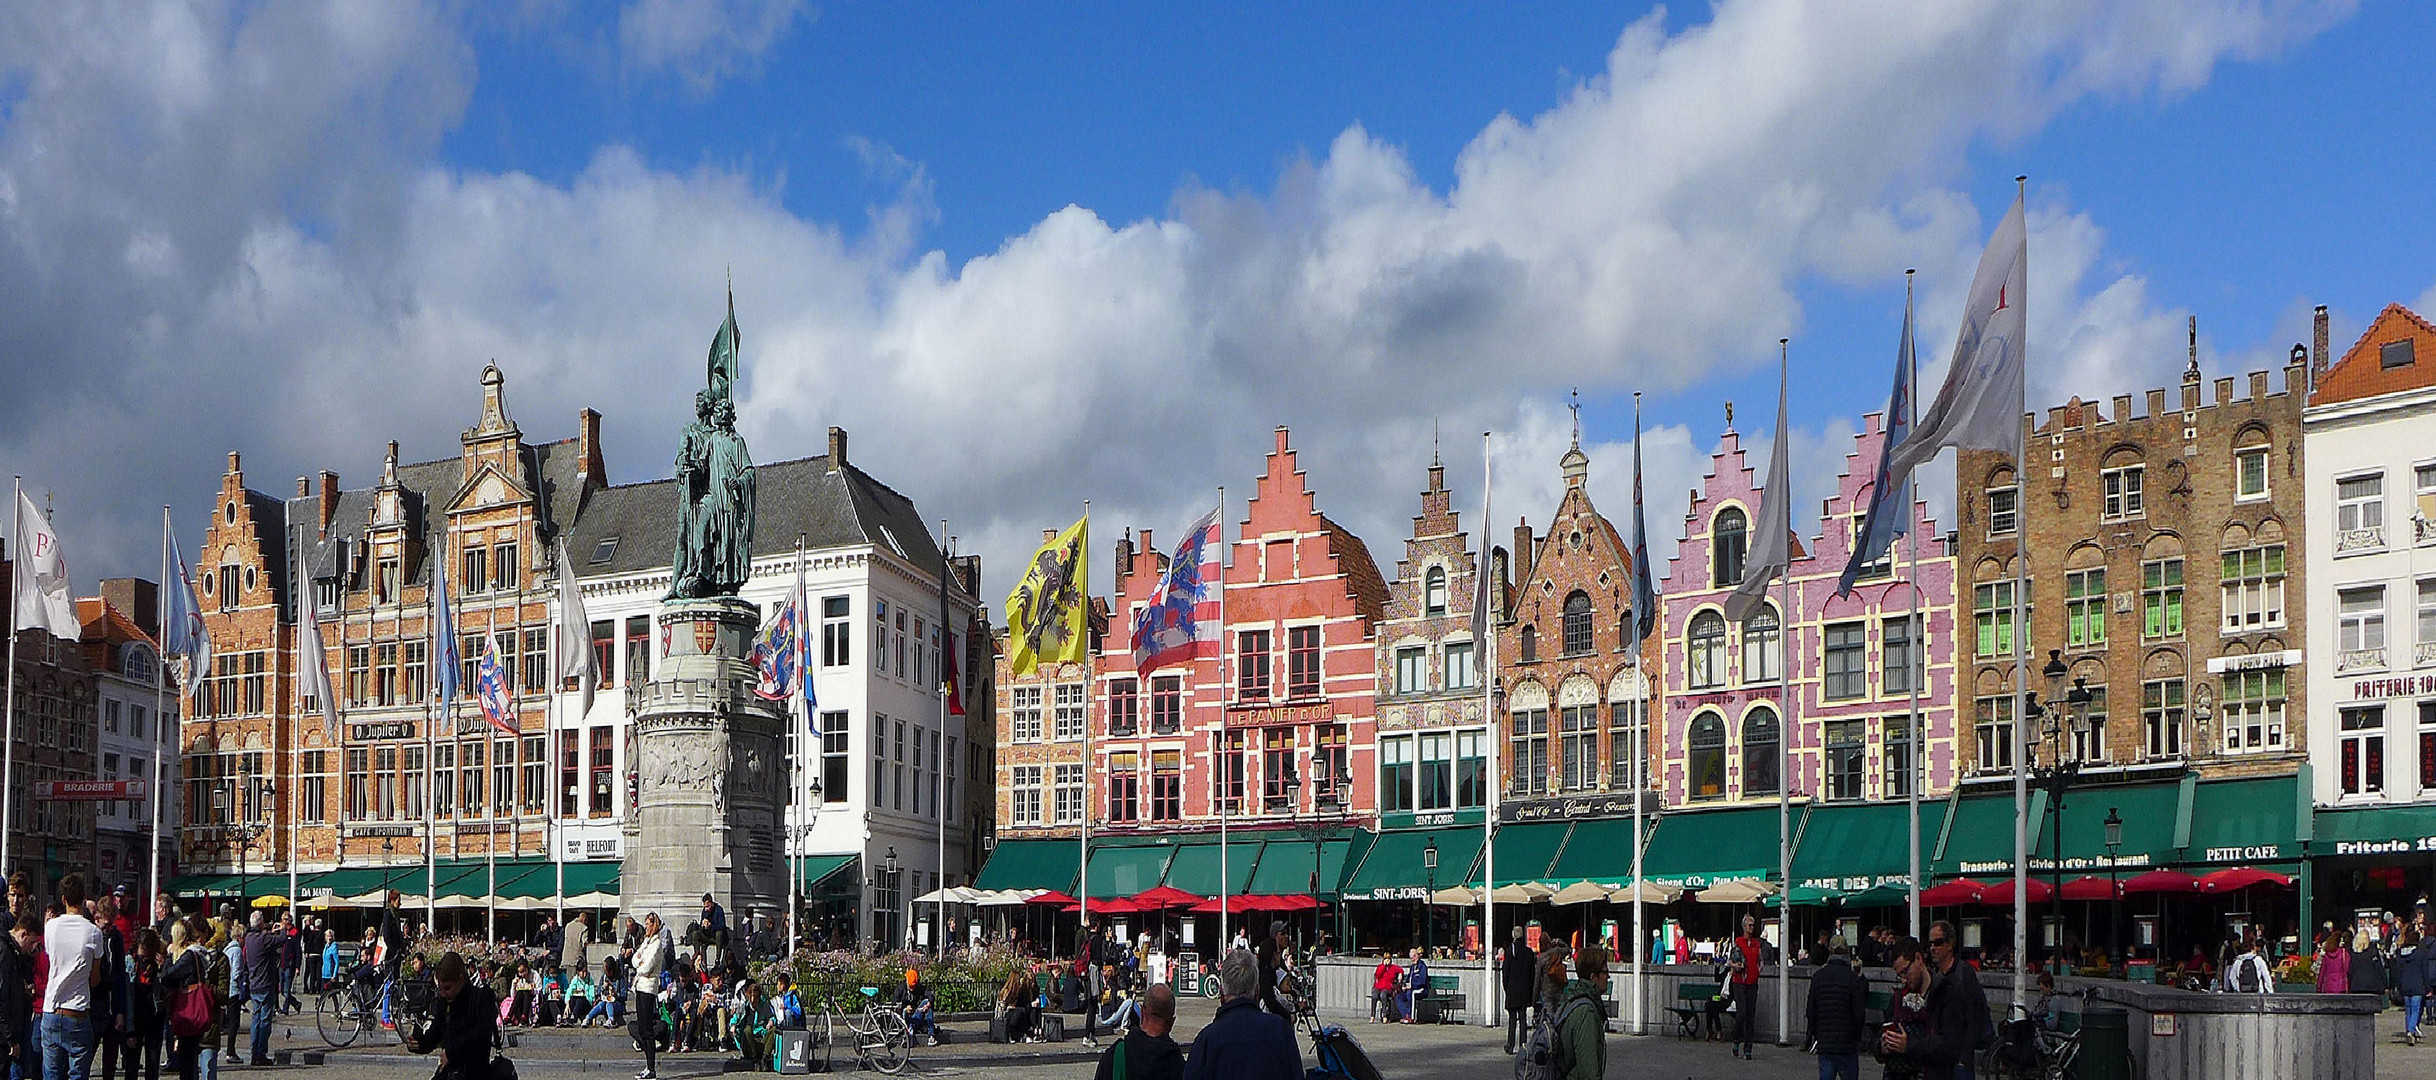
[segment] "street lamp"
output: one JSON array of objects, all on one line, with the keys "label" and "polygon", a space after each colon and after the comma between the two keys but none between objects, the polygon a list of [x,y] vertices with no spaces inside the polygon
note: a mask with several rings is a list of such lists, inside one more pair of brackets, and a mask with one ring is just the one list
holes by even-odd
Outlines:
[{"label": "street lamp", "polygon": [[2069,667],[2061,658],[2061,649],[2051,649],[2048,662],[2040,669],[2046,683],[2048,705],[2040,706],[2033,697],[2026,707],[2027,719],[2046,718],[2044,733],[2052,746],[2049,766],[2036,771],[2049,788],[2053,814],[2051,880],[2055,942],[2047,945],[2050,962],[2061,943],[2064,901],[2061,878],[2063,858],[2061,834],[2065,795],[2081,768],[2080,749],[2073,737],[2081,732],[2091,697],[2082,683],[2068,692],[2064,686]]},{"label": "street lamp", "polygon": [[[2110,895],[2116,886],[2118,852],[2122,844],[2122,821],[2116,807],[2110,807],[2108,815],[2104,822],[2105,844],[2108,850]],[[2109,903],[2109,954],[2111,959],[2118,947],[2116,905]]]},{"label": "street lamp", "polygon": [[1432,895],[1424,897],[1424,957],[1429,954],[1431,925],[1434,919],[1435,872],[1438,866],[1439,851],[1433,835],[1428,840],[1422,855],[1428,890]]},{"label": "street lamp", "polygon": [[[890,937],[894,937],[898,931],[897,922],[897,898],[902,891],[898,878],[899,862],[897,853],[892,844],[886,852],[883,871],[884,879],[891,894],[888,929]],[[884,939],[878,943],[884,950],[890,942]]]}]

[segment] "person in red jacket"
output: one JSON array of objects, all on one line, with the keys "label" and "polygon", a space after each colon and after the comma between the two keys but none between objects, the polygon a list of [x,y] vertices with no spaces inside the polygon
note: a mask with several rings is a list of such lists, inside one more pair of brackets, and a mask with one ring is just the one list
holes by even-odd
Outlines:
[{"label": "person in red jacket", "polygon": [[1758,937],[1756,917],[1745,915],[1741,923],[1741,933],[1730,942],[1726,957],[1729,973],[1728,990],[1736,1015],[1732,1053],[1747,1060],[1752,1059],[1757,1007],[1756,994],[1762,960],[1764,942]]},{"label": "person in red jacket", "polygon": [[1384,956],[1374,969],[1370,1016],[1373,1023],[1393,1022],[1401,1017],[1396,1001],[1396,993],[1401,983],[1403,971],[1391,954]]}]

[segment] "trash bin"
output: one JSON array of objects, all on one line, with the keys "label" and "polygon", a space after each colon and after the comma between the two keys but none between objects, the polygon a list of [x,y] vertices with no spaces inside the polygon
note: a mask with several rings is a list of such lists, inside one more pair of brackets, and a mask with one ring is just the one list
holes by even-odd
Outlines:
[{"label": "trash bin", "polygon": [[2081,1047],[2077,1060],[2077,1076],[2082,1080],[2130,1080],[2128,1056],[2129,1034],[2129,1012],[2123,1008],[2093,1007],[2082,1011],[2080,1018]]}]

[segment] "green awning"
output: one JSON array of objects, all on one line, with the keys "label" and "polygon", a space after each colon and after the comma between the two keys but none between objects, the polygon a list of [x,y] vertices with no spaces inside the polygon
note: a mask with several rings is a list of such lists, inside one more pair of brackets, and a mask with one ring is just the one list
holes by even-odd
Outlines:
[{"label": "green awning", "polygon": [[[806,894],[816,893],[822,884],[858,861],[859,856],[851,853],[837,854],[803,855],[797,858],[800,888]],[[1008,846],[1003,841],[999,846],[1002,851]]]},{"label": "green awning", "polygon": [[1501,882],[1532,881],[1566,884],[1579,878],[1559,882],[1551,870],[1576,826],[1570,822],[1542,822],[1504,825],[1496,832],[1493,849],[1496,874]]},{"label": "green awning", "polygon": [[1264,895],[1312,894],[1316,860],[1317,895],[1335,895],[1341,892],[1349,865],[1356,865],[1371,843],[1369,834],[1363,831],[1321,841],[1316,850],[1310,840],[1270,838],[1246,891]]},{"label": "green awning", "polygon": [[2281,777],[2204,782],[2195,786],[2190,844],[2182,853],[2181,862],[2193,866],[2253,865],[2301,858],[2303,845],[2298,838],[2298,777]]},{"label": "green awning", "polygon": [[[430,889],[437,897],[462,897],[481,898],[490,894],[491,881],[485,864],[453,862],[434,867],[435,877]],[[502,864],[501,869],[503,882],[513,869],[513,864]],[[418,880],[416,892],[423,892],[422,883]]]},{"label": "green awning", "polygon": [[[1792,864],[1798,904],[1801,885],[1841,892],[1857,892],[1891,879],[1908,879],[1912,871],[1906,847],[1910,833],[1908,802],[1818,804],[1811,808]],[[1944,799],[1924,799],[1920,805],[1921,859],[1924,871],[1935,845],[1946,808]]]},{"label": "green awning", "polygon": [[177,876],[164,887],[173,895],[182,897],[201,896],[233,895],[238,883],[237,875],[207,874]]},{"label": "green awning", "polygon": [[622,864],[618,862],[597,861],[593,862],[572,862],[565,864],[565,895],[572,896],[593,892],[616,894],[620,891],[620,875]]},{"label": "green awning", "polygon": [[1381,833],[1344,887],[1344,895],[1351,899],[1424,899],[1434,878],[1423,864],[1423,852],[1433,841],[1438,849],[1438,866],[1434,876],[1435,887],[1443,888],[1463,883],[1478,883],[1482,830],[1465,826],[1461,828],[1399,830]]},{"label": "green awning", "polygon": [[[1943,822],[1937,843],[1931,847],[1933,879],[1961,876],[1984,877],[2012,872],[2017,815],[2010,788],[2001,791],[1955,799],[1948,820]],[[2028,801],[2032,829],[2041,831],[2045,823],[2045,790],[2033,790]],[[2170,800],[2157,826],[2165,831],[2170,845],[2172,806]],[[2084,800],[2090,793],[2079,793]],[[2040,849],[2033,847],[2034,857]]]},{"label": "green awning", "polygon": [[1157,886],[1164,878],[1173,849],[1172,845],[1126,846],[1095,846],[1091,852],[1086,887],[1090,898],[1104,899],[1134,895]]},{"label": "green awning", "polygon": [[1796,885],[1791,891],[1788,899],[1790,904],[1797,907],[1819,907],[1840,900],[1849,895],[1845,890],[1805,885]]},{"label": "green awning", "polygon": [[[1777,807],[1770,805],[1743,808],[1671,812],[1660,816],[1644,857],[1644,878],[1660,883],[1698,889],[1733,877],[1772,880],[1780,876],[1780,834]],[[1626,875],[1630,876],[1629,818],[1622,821],[1624,842],[1616,845]],[[1569,849],[1583,841],[1578,834]]]},{"label": "green awning", "polygon": [[381,888],[388,879],[388,872],[385,868],[371,867],[347,867],[313,874],[299,885],[310,895],[326,895],[342,898],[356,896]]},{"label": "green awning", "polygon": [[[2052,813],[2044,822],[2045,830],[2033,838],[2032,870],[2044,873],[2056,868],[2054,832],[2060,827],[2063,839],[2062,872],[2071,876],[2107,874],[2110,868],[2104,823],[2110,811],[2120,817],[2122,842],[2111,868],[2136,874],[2150,868],[2173,865],[2180,859],[2173,840],[2180,811],[2181,783],[2175,782],[2069,789],[2064,796],[2060,817]],[[2284,811],[2288,829],[2291,805],[2287,796]]]},{"label": "green awning", "polygon": [[2314,836],[2310,843],[2311,853],[2318,856],[2395,856],[2418,850],[2420,842],[2436,838],[2436,804],[2378,806],[2353,809],[2320,809],[2315,813]]},{"label": "green awning", "polygon": [[[1168,866],[1165,884],[1199,896],[1212,897],[1220,894],[1220,846],[1214,841],[1179,844]],[[1255,868],[1262,855],[1264,845],[1261,840],[1230,839],[1226,846],[1226,895],[1235,895],[1248,892]]]},{"label": "green awning", "polygon": [[1065,839],[1011,840],[1001,838],[976,880],[974,887],[987,890],[1024,889],[1045,889],[1072,893],[1079,875],[1080,849],[1078,841]]},{"label": "green awning", "polygon": [[[1633,819],[1627,817],[1576,821],[1561,836],[1561,851],[1555,852],[1539,878],[1521,876],[1509,869],[1503,835],[1530,826],[1510,826],[1500,832],[1498,875],[1502,882],[1543,880],[1551,884],[1569,884],[1585,880],[1606,883],[1622,883],[1631,879],[1633,855]],[[1644,827],[1656,824],[1657,815],[1644,817]]]}]

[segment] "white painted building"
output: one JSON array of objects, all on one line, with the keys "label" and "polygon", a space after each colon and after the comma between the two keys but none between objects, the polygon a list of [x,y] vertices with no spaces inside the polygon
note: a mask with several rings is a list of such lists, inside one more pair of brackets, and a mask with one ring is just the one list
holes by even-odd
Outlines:
[{"label": "white painted building", "polygon": [[[756,466],[757,501],[751,577],[739,595],[773,613],[794,588],[801,542],[819,736],[797,728],[794,807],[787,812],[810,918],[835,942],[847,926],[860,942],[904,940],[911,899],[945,884],[969,884],[978,861],[970,848],[992,801],[973,790],[986,769],[988,715],[985,703],[968,710],[984,736],[977,751],[962,716],[942,716],[941,552],[911,501],[846,462],[846,433],[832,427],[829,455]],[[578,511],[567,540],[604,679],[588,712],[575,692],[560,693],[552,725],[577,735],[580,758],[559,763],[562,784],[575,789],[576,813],[560,822],[556,841],[570,862],[623,858],[633,789],[628,754],[626,689],[644,679],[659,650],[654,618],[670,585],[676,498],[673,479],[594,491]],[[974,687],[977,608],[978,558],[957,558],[951,615],[963,687]],[[681,926],[684,913],[663,913]]]},{"label": "white painted building", "polygon": [[[160,659],[147,627],[151,626],[153,583],[120,579],[104,582],[105,596],[80,598],[76,605],[95,685],[97,732],[94,780],[109,782],[141,782],[143,797],[99,802],[95,807],[95,884],[99,893],[123,884],[142,903],[148,903],[153,882],[148,870],[154,824],[154,799],[159,791],[177,791],[176,738],[177,693],[161,694],[156,681]],[[173,808],[159,824],[167,838],[160,849],[162,883],[168,882],[177,849],[174,836],[179,824]],[[108,597],[121,583],[136,590],[138,611],[125,611]],[[154,776],[155,765],[165,757],[170,760],[166,778]],[[165,713],[170,719],[168,732],[161,731],[160,718]]]},{"label": "white painted building", "polygon": [[2356,345],[2318,379],[2304,416],[2307,523],[2309,757],[2313,763],[2315,801],[2323,807],[2436,800],[2436,326],[2398,304],[2379,314]]}]

